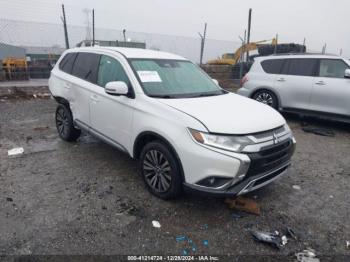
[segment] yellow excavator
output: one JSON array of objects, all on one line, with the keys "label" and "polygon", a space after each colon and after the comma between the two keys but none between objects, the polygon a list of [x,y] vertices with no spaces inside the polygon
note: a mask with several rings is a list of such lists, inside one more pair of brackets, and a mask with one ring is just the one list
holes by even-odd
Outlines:
[{"label": "yellow excavator", "polygon": [[207,62],[207,64],[214,65],[233,65],[237,64],[241,57],[245,52],[250,51],[257,50],[259,46],[260,45],[268,43],[266,42],[271,42],[271,45],[277,45],[277,41],[274,37],[272,40],[265,40],[254,42],[248,43],[250,44],[245,44],[239,47],[234,54],[231,54],[227,53],[222,55],[222,58],[211,60]]}]

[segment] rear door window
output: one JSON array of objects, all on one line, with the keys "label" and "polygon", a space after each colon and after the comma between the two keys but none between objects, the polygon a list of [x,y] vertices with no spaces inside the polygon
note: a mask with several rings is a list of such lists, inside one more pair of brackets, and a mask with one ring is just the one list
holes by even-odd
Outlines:
[{"label": "rear door window", "polygon": [[284,59],[272,59],[270,60],[266,60],[261,62],[263,69],[266,73],[273,74],[280,74],[284,61]]},{"label": "rear door window", "polygon": [[124,70],[123,66],[115,59],[105,55],[102,55],[100,60],[98,73],[97,80],[97,85],[104,87],[108,82],[117,81],[121,81],[125,82],[129,87],[129,79],[127,75]]},{"label": "rear door window", "polygon": [[100,57],[100,55],[92,53],[78,53],[77,57],[74,64],[72,72],[73,75],[82,79],[88,81],[92,83],[96,83],[97,78],[97,74]]},{"label": "rear door window", "polygon": [[69,53],[64,56],[59,65],[59,69],[67,73],[71,74],[74,62],[77,54],[75,53]]},{"label": "rear door window", "polygon": [[284,65],[282,70],[282,74],[300,76],[315,76],[316,69],[317,65],[317,59],[309,58],[298,58],[294,59],[286,59],[286,63]]},{"label": "rear door window", "polygon": [[321,59],[320,61],[319,72],[319,76],[321,77],[340,78],[344,78],[345,74],[345,70],[349,68],[342,60],[338,59]]}]

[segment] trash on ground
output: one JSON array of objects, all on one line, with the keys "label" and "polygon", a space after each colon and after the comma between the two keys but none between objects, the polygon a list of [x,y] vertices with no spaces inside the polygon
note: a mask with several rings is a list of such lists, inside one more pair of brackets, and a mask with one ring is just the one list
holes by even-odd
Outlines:
[{"label": "trash on ground", "polygon": [[153,220],[152,223],[153,227],[158,228],[162,227],[161,226],[161,224],[157,221]]},{"label": "trash on ground", "polygon": [[315,251],[312,249],[307,249],[295,254],[296,257],[298,262],[317,262],[321,261],[316,257]]},{"label": "trash on ground", "polygon": [[204,246],[208,246],[209,243],[208,240],[203,240],[203,244]]},{"label": "trash on ground", "polygon": [[49,127],[48,126],[44,126],[42,127],[37,127],[33,128],[33,130],[38,131],[43,131],[49,129]]},{"label": "trash on ground", "polygon": [[284,246],[288,243],[288,240],[286,236],[284,234],[281,238],[281,245]]},{"label": "trash on ground", "polygon": [[258,231],[256,231],[252,230],[251,233],[256,240],[267,243],[279,249],[280,248],[286,244],[287,238],[284,236],[280,237],[279,232],[277,231],[273,233]]},{"label": "trash on ground", "polygon": [[304,132],[311,133],[318,135],[325,136],[334,137],[335,135],[333,131],[329,129],[316,127],[306,126],[307,127],[303,127],[302,129]]},{"label": "trash on ground", "polygon": [[239,211],[235,211],[232,213],[232,217],[236,220],[237,220],[246,216],[246,213]]},{"label": "trash on ground", "polygon": [[185,236],[177,236],[176,239],[177,242],[186,241],[187,239],[187,237]]},{"label": "trash on ground", "polygon": [[9,202],[13,202],[13,198],[9,197],[8,197],[5,199]]},{"label": "trash on ground", "polygon": [[346,247],[349,248],[350,248],[350,241],[346,241]]},{"label": "trash on ground", "polygon": [[182,255],[187,256],[189,254],[189,250],[187,249],[183,249],[182,251]]},{"label": "trash on ground", "polygon": [[298,185],[293,185],[292,188],[296,190],[301,190],[301,187]]},{"label": "trash on ground", "polygon": [[16,148],[15,148],[8,150],[8,156],[13,156],[21,154],[23,154],[24,150],[23,147],[18,147]]},{"label": "trash on ground", "polygon": [[208,228],[208,224],[204,224],[202,228],[205,230],[209,229]]},{"label": "trash on ground", "polygon": [[260,209],[256,201],[253,200],[248,198],[238,197],[233,199],[227,198],[225,199],[225,203],[227,204],[230,209],[234,209],[257,215],[260,215]]},{"label": "trash on ground", "polygon": [[297,240],[297,236],[294,231],[294,230],[289,227],[288,226],[286,230],[287,232],[287,236],[288,236],[294,239],[295,240]]}]

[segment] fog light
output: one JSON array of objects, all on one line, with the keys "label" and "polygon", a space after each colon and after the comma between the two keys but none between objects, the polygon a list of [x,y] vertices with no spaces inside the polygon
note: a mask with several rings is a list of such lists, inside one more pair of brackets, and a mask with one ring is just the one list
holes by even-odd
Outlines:
[{"label": "fog light", "polygon": [[202,186],[209,187],[210,187],[214,188],[219,187],[224,185],[231,180],[232,180],[232,178],[216,177],[212,176],[201,180],[195,184]]}]

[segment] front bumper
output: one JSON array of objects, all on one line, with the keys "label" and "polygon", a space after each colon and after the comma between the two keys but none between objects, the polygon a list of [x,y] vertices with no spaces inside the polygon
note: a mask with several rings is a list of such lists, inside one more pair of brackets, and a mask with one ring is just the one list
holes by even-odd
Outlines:
[{"label": "front bumper", "polygon": [[248,170],[247,170],[243,179],[237,182],[230,184],[226,187],[220,189],[216,188],[204,187],[193,184],[184,183],[184,187],[186,191],[221,197],[235,196],[245,194],[262,187],[270,183],[286,173],[291,164],[291,158],[295,150],[295,140],[291,138],[281,142],[281,143],[271,146],[264,147],[261,151],[246,154],[250,160],[250,164]]}]

